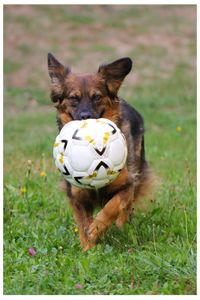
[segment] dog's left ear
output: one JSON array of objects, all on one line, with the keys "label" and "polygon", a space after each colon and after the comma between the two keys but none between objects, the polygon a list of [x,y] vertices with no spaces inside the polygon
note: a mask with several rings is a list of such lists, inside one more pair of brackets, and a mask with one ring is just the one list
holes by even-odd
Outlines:
[{"label": "dog's left ear", "polygon": [[99,75],[105,80],[110,93],[114,96],[116,96],[119,89],[123,81],[127,74],[131,71],[132,67],[132,61],[130,58],[126,57],[115,61],[109,64],[105,64],[100,66],[98,72]]}]

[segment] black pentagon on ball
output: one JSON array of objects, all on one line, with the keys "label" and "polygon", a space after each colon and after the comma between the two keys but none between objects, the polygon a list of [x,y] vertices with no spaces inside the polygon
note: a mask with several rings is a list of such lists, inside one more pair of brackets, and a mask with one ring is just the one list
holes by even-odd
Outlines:
[{"label": "black pentagon on ball", "polygon": [[104,147],[101,151],[96,148],[93,149],[101,156],[103,155],[106,149],[106,147]]},{"label": "black pentagon on ball", "polygon": [[65,152],[68,142],[68,141],[64,139],[62,139],[61,142],[64,143],[64,150]]},{"label": "black pentagon on ball", "polygon": [[77,183],[82,184],[79,180],[83,178],[84,177],[74,177],[74,179],[75,179]]},{"label": "black pentagon on ball", "polygon": [[63,168],[64,167],[65,172],[63,172],[63,174],[69,176],[67,175],[71,175],[70,174],[66,166],[64,164]]},{"label": "black pentagon on ball", "polygon": [[95,169],[95,170],[99,170],[102,165],[105,169],[106,169],[110,168],[109,167],[105,162],[101,161],[100,162]]},{"label": "black pentagon on ball", "polygon": [[77,135],[77,134],[79,130],[80,129],[76,129],[72,137],[72,139],[78,140],[82,140],[82,138],[78,136]]},{"label": "black pentagon on ball", "polygon": [[113,128],[112,133],[113,134],[115,134],[117,130],[116,129],[114,126],[109,123],[107,124]]}]

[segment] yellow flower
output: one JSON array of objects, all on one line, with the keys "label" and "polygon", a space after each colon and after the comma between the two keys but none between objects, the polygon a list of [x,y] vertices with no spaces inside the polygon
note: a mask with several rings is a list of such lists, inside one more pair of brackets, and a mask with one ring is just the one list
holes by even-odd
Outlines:
[{"label": "yellow flower", "polygon": [[21,187],[20,190],[21,193],[23,194],[27,192],[27,189],[25,187]]},{"label": "yellow flower", "polygon": [[76,226],[74,229],[75,234],[76,233],[78,233],[78,228]]},{"label": "yellow flower", "polygon": [[45,171],[41,171],[40,176],[42,177],[46,177],[46,172]]},{"label": "yellow flower", "polygon": [[182,130],[183,129],[179,126],[176,127],[176,132],[181,132]]},{"label": "yellow flower", "polygon": [[60,249],[58,250],[63,250],[63,247],[61,246],[57,247]]}]

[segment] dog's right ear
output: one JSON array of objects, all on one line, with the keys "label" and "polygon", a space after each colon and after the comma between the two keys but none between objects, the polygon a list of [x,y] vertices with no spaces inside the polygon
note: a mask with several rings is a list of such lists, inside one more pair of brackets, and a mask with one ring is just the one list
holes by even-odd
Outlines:
[{"label": "dog's right ear", "polygon": [[49,75],[51,79],[52,84],[51,87],[51,98],[53,102],[57,102],[58,100],[62,100],[63,95],[64,91],[64,79],[70,72],[70,68],[64,66],[50,53],[48,53],[48,67]]},{"label": "dog's right ear", "polygon": [[49,75],[51,78],[52,82],[56,81],[56,82],[60,81],[60,83],[62,83],[64,78],[70,71],[70,69],[65,67],[50,53],[48,53],[48,67]]}]

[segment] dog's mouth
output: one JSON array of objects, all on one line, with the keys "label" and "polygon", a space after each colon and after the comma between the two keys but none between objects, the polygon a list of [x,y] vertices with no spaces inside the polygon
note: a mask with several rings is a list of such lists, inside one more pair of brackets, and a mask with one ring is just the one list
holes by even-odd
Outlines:
[{"label": "dog's mouth", "polygon": [[103,109],[100,114],[99,117],[100,118],[102,118],[104,114],[105,110],[106,109]]}]

